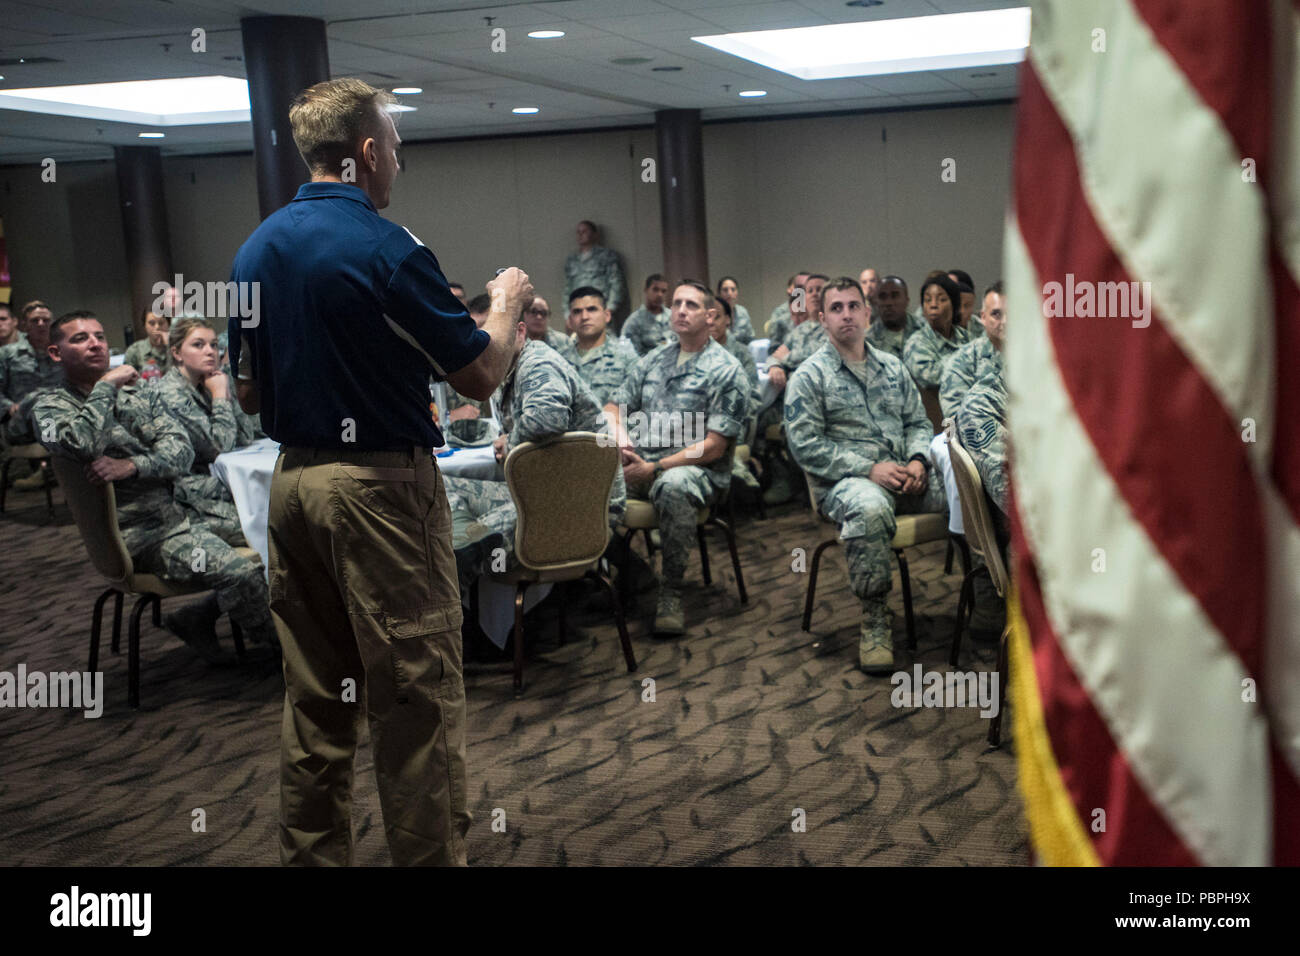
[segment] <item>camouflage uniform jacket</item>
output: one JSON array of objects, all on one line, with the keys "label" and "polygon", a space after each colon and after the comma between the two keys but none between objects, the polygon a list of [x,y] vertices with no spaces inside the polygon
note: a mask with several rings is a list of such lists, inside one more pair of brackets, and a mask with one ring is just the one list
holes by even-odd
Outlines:
[{"label": "camouflage uniform jacket", "polygon": [[733,316],[731,328],[728,333],[739,339],[742,344],[746,345],[754,339],[755,333],[750,315],[744,306],[738,303],[732,306]]},{"label": "camouflage uniform jacket", "polygon": [[792,321],[788,303],[782,303],[773,309],[764,328],[764,333],[769,339],[769,349],[774,350],[781,345],[792,327]]},{"label": "camouflage uniform jacket", "polygon": [[574,367],[578,366],[578,358],[576,350],[572,342],[567,335],[553,328],[548,328],[545,339],[546,344]]},{"label": "camouflage uniform jacket", "polygon": [[208,466],[217,456],[236,447],[238,429],[231,400],[215,401],[205,387],[194,387],[177,367],[164,374],[158,386],[158,402],[167,414],[182,425],[194,450],[193,475],[209,475]]},{"label": "camouflage uniform jacket", "polygon": [[954,416],[968,390],[987,375],[1001,376],[1003,371],[1003,355],[987,337],[981,337],[962,346],[948,363],[941,379],[939,399],[943,416]]},{"label": "camouflage uniform jacket", "polygon": [[896,331],[889,329],[881,319],[874,318],[867,329],[866,342],[879,350],[888,352],[901,360],[906,341],[925,323],[909,312],[902,328]]},{"label": "camouflage uniform jacket", "polygon": [[7,418],[9,405],[16,404],[20,406],[19,417],[25,417],[30,411],[41,391],[59,387],[63,381],[62,369],[54,363],[47,353],[40,355],[24,336],[18,341],[0,348],[0,420]]},{"label": "camouflage uniform jacket", "polygon": [[982,378],[967,392],[956,413],[956,424],[960,442],[970,455],[978,470],[985,490],[991,499],[1004,514],[1008,514],[1007,432],[1006,415],[1007,393],[1002,374],[988,374]]},{"label": "camouflage uniform jacket", "polygon": [[565,263],[565,285],[563,301],[567,303],[571,294],[575,289],[585,286],[591,286],[601,290],[604,294],[607,308],[614,313],[627,299],[625,280],[617,254],[611,249],[600,246],[594,246],[585,253],[575,252],[568,257]]},{"label": "camouflage uniform jacket", "polygon": [[[677,363],[681,350],[679,342],[668,343],[643,356],[631,370],[615,402],[624,407],[623,423],[640,456],[649,462],[664,458],[704,439],[711,430],[736,443],[741,439],[750,410],[750,388],[739,362],[710,336],[701,350],[682,364]],[[731,454],[725,454],[705,467],[716,490],[724,490],[731,485]],[[630,416],[638,412],[644,414],[649,427],[633,427]]]},{"label": "camouflage uniform jacket", "polygon": [[668,342],[674,340],[675,336],[670,327],[670,312],[666,308],[656,314],[650,313],[644,305],[629,315],[622,328],[621,334],[624,339],[631,343],[639,357]]},{"label": "camouflage uniform jacket", "polygon": [[600,408],[612,400],[627,376],[629,369],[636,364],[637,357],[621,346],[611,332],[607,331],[604,340],[598,345],[586,351],[577,350],[577,371],[593,393]]},{"label": "camouflage uniform jacket", "polygon": [[919,388],[938,389],[944,371],[959,349],[969,341],[965,330],[954,324],[951,331],[951,338],[945,340],[926,322],[917,332],[909,337],[904,347],[903,361]]},{"label": "camouflage uniform jacket", "polygon": [[548,345],[538,340],[528,340],[500,387],[496,395],[503,430],[507,435],[510,448],[527,441],[543,441],[569,431],[599,432],[605,421],[601,406],[574,366]]},{"label": "camouflage uniform jacket", "polygon": [[934,432],[916,386],[898,358],[867,345],[863,369],[854,371],[829,341],[792,374],[786,388],[784,416],[787,443],[796,462],[809,474],[820,505],[825,493],[841,480],[853,476],[866,478],[875,464],[888,461],[904,464],[918,454],[927,458]]},{"label": "camouflage uniform jacket", "polygon": [[[759,384],[757,365],[752,352],[746,344],[742,343],[737,336],[729,332],[725,343],[720,343],[741,365],[750,383],[750,418],[757,414],[761,404],[761,388]],[[747,418],[745,435],[748,435],[748,420]]]},{"label": "camouflage uniform jacket", "polygon": [[86,397],[69,385],[43,393],[33,410],[42,443],[51,453],[88,463],[102,456],[132,460],[139,472],[134,476],[114,483],[118,524],[128,552],[136,557],[146,548],[188,528],[188,520],[173,496],[173,480],[187,474],[195,454],[181,424],[170,416],[157,401],[157,390],[130,385],[117,389],[111,383],[98,382]]},{"label": "camouflage uniform jacket", "polygon": [[784,344],[790,349],[789,353],[779,364],[788,372],[792,372],[828,341],[824,327],[818,319],[808,318],[792,330]]},{"label": "camouflage uniform jacket", "polygon": [[153,358],[161,372],[167,372],[171,366],[171,358],[169,349],[165,346],[159,349],[154,348],[149,339],[145,337],[132,343],[126,350],[124,364],[131,365],[139,372],[143,371],[148,359]]}]

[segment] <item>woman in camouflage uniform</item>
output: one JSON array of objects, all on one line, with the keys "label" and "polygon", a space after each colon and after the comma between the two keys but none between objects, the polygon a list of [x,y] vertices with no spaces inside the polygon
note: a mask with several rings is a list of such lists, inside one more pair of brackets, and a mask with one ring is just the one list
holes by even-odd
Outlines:
[{"label": "woman in camouflage uniform", "polygon": [[169,348],[172,366],[159,384],[159,399],[163,407],[184,429],[195,452],[191,473],[174,481],[177,500],[199,512],[214,532],[231,544],[245,544],[239,518],[229,491],[221,481],[209,473],[209,466],[218,455],[235,448],[238,430],[227,376],[221,368],[217,334],[210,322],[197,318],[180,318],[173,323],[169,335]]}]

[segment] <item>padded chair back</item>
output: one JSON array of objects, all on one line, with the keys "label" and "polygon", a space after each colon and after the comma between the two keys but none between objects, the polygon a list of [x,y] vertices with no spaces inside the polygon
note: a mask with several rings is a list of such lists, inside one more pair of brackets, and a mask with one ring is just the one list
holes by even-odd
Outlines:
[{"label": "padded chair back", "polygon": [[584,570],[602,556],[612,532],[609,525],[609,497],[621,455],[614,444],[603,445],[594,432],[569,432],[545,444],[525,442],[512,449],[505,462],[506,481],[517,510],[515,554],[521,565],[535,571]]},{"label": "padded chair back", "polygon": [[946,419],[945,426],[950,460],[958,490],[968,545],[984,558],[998,596],[1006,596],[1008,577],[997,542],[994,525],[978,471],[973,461],[958,439],[953,419]]},{"label": "padded chair back", "polygon": [[919,390],[925,411],[932,424],[934,433],[938,434],[942,429],[943,417],[937,389],[929,388],[920,388]]},{"label": "padded chair back", "polygon": [[133,563],[121,537],[116,514],[115,497],[112,482],[101,486],[93,486],[86,477],[83,464],[73,459],[53,454],[51,464],[82,538],[93,566],[116,587],[129,590],[129,583],[133,575]]}]

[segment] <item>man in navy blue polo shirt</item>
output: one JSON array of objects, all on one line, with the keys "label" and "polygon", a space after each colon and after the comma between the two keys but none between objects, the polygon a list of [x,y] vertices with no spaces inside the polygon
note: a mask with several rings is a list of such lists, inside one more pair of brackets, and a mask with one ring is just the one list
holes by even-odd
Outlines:
[{"label": "man in navy blue polo shirt", "polygon": [[268,217],[239,250],[231,273],[244,302],[258,306],[230,321],[230,351],[245,412],[260,411],[264,431],[282,445],[272,484],[269,518],[270,603],[284,657],[285,695],[281,763],[281,859],[286,864],[349,864],[353,855],[350,819],[352,767],[362,707],[368,717],[386,835],[395,864],[466,864],[465,705],[461,666],[461,611],[447,499],[431,450],[444,442],[430,415],[428,381],[431,371],[468,397],[485,401],[506,374],[515,350],[515,323],[534,291],[525,273],[511,267],[487,285],[494,307],[480,330],[450,288],[434,256],[411,232],[380,217],[398,170],[399,139],[388,109],[391,95],[346,77],[300,92],[289,112],[295,141],[313,176],[290,204]]}]

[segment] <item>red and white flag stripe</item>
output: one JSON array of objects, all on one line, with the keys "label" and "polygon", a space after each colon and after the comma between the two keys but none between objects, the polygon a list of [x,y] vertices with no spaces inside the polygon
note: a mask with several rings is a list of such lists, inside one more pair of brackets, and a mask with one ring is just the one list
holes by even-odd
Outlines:
[{"label": "red and white flag stripe", "polygon": [[[1300,862],[1297,774],[1300,754],[1300,428],[1282,414],[1296,407],[1300,378],[1287,367],[1300,357],[1300,228],[1296,224],[1297,6],[1283,0],[1114,0],[1092,3],[1044,0],[1034,4],[1030,54],[1023,73],[1005,262],[1011,323],[1006,356],[1014,462],[1016,579],[1054,771],[1098,862],[1117,864],[1258,864]],[[1149,291],[1149,312],[1092,319],[1045,313],[1045,288],[1135,282]]]}]

